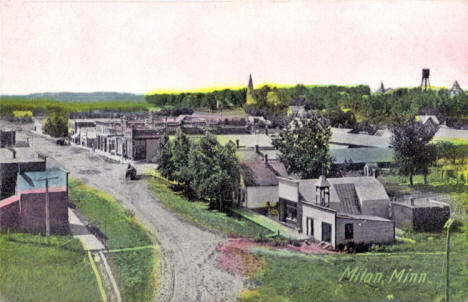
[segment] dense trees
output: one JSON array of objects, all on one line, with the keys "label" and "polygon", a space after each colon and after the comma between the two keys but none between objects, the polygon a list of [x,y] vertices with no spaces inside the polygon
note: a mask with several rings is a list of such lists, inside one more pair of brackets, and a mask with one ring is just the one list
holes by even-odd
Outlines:
[{"label": "dense trees", "polygon": [[430,125],[428,126],[414,121],[410,123],[402,123],[395,125],[392,129],[393,134],[391,140],[391,144],[395,151],[395,161],[398,172],[401,175],[409,176],[411,185],[413,185],[413,176],[417,173],[423,173],[425,182],[427,185],[427,176],[429,173],[429,167],[434,164],[437,159],[437,152],[435,145],[430,143],[430,142],[437,130],[437,127]]},{"label": "dense trees", "polygon": [[246,97],[246,89],[235,90],[227,89],[205,93],[190,93],[168,94],[155,94],[144,96],[147,102],[159,107],[170,106],[176,107],[209,108],[213,110],[219,108],[240,107],[245,103]]},{"label": "dense trees", "polygon": [[239,184],[240,172],[239,164],[235,152],[235,146],[231,143],[225,146],[220,145],[215,136],[209,134],[203,137],[197,142],[192,142],[188,138],[182,131],[178,130],[174,141],[165,140],[161,155],[158,161],[161,175],[178,182],[184,192],[190,197],[196,196],[200,198],[208,200],[210,204],[210,208],[222,211],[228,211],[232,203],[233,195]]},{"label": "dense trees", "polygon": [[274,141],[274,145],[281,153],[281,159],[285,162],[288,172],[297,174],[302,178],[316,178],[325,173],[332,163],[332,159],[329,153],[329,148],[328,144],[331,136],[331,130],[328,121],[320,116],[315,114],[308,114],[306,117],[293,119],[280,133],[280,138]]},{"label": "dense trees", "polygon": [[68,135],[68,115],[65,111],[59,110],[55,110],[49,114],[43,125],[43,133],[48,134],[53,137],[64,137]]}]

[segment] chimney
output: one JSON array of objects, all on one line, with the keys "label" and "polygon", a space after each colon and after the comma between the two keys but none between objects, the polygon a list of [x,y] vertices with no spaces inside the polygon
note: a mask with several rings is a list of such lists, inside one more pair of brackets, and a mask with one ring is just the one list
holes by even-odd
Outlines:
[{"label": "chimney", "polygon": [[239,139],[236,139],[236,146],[238,150],[240,146],[240,144]]},{"label": "chimney", "polygon": [[268,156],[266,153],[264,156],[264,160],[265,164],[268,164]]},{"label": "chimney", "polygon": [[413,198],[410,198],[410,202],[411,206],[415,206],[414,205],[415,198],[411,197]]},{"label": "chimney", "polygon": [[268,135],[268,128],[266,125],[265,130],[265,135]]},{"label": "chimney", "polygon": [[259,150],[259,145],[255,145],[255,151],[256,153],[260,153]]}]

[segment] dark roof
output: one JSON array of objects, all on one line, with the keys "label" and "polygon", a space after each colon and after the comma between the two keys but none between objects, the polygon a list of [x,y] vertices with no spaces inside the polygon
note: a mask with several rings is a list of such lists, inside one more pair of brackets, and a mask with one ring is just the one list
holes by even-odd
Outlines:
[{"label": "dark roof", "polygon": [[250,161],[248,162],[241,163],[242,175],[245,186],[274,186],[278,185],[278,181],[277,176],[287,177],[286,169],[282,163],[278,161],[272,161],[267,164],[262,161]]},{"label": "dark roof", "polygon": [[354,184],[350,183],[343,184],[334,184],[335,189],[338,196],[342,203],[342,212],[350,214],[360,214],[361,212],[359,201]]}]

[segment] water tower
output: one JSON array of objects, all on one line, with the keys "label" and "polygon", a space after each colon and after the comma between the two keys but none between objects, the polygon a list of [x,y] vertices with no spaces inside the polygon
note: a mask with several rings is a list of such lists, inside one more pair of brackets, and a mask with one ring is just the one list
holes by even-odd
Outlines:
[{"label": "water tower", "polygon": [[424,90],[427,90],[428,86],[430,89],[430,83],[429,79],[430,73],[430,69],[425,68],[423,69],[422,70],[422,74],[421,87],[422,89],[424,85]]}]

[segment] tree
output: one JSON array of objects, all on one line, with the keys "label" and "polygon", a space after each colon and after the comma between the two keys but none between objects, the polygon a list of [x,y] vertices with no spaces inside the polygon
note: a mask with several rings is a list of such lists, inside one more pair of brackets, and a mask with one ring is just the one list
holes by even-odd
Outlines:
[{"label": "tree", "polygon": [[209,134],[200,139],[200,140],[191,150],[189,154],[189,169],[193,175],[191,185],[193,190],[197,193],[199,197],[205,198],[209,201],[211,209],[217,209],[221,211],[227,211],[231,205],[232,195],[237,186],[239,179],[239,165],[235,153],[235,148],[232,144],[225,146],[221,146],[213,135]]},{"label": "tree", "polygon": [[183,132],[179,127],[176,131],[176,135],[174,140],[172,144],[172,155],[170,160],[172,166],[174,170],[173,177],[179,184],[183,185],[184,190],[186,194],[190,197],[192,193],[190,189],[190,184],[192,176],[189,170],[188,165],[188,158],[191,147],[191,144],[189,139]]},{"label": "tree", "polygon": [[47,118],[44,124],[43,128],[43,132],[53,137],[64,137],[68,135],[68,115],[65,111],[61,110],[55,110],[50,113]]},{"label": "tree", "polygon": [[175,170],[172,159],[172,152],[173,148],[172,143],[167,135],[165,135],[161,143],[161,151],[158,158],[157,159],[156,163],[158,164],[158,169],[163,177],[165,177],[171,180],[174,178]]},{"label": "tree", "polygon": [[280,138],[274,142],[275,147],[281,152],[281,158],[285,163],[289,173],[295,173],[299,174],[301,178],[317,178],[327,170],[331,165],[332,159],[329,153],[329,149],[328,145],[331,134],[330,126],[327,120],[316,114],[308,114],[306,117],[293,119],[280,133]]},{"label": "tree", "polygon": [[429,143],[437,130],[437,127],[433,126],[426,126],[418,122],[414,121],[410,123],[402,123],[395,125],[392,129],[393,134],[391,140],[391,144],[395,151],[395,161],[399,174],[402,175],[409,176],[411,187],[413,184],[413,176],[418,172],[422,172],[424,175],[424,180],[427,185],[427,176],[429,172],[429,168],[436,160],[436,151],[435,146]]}]

